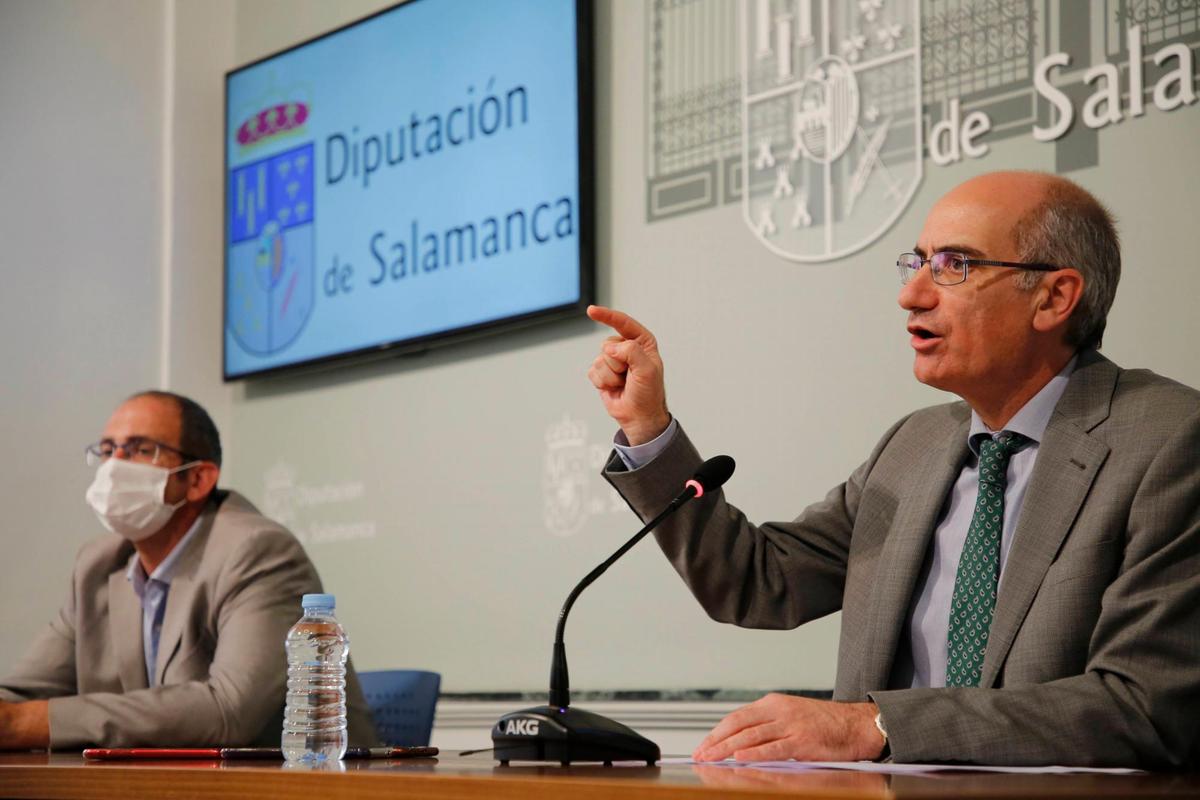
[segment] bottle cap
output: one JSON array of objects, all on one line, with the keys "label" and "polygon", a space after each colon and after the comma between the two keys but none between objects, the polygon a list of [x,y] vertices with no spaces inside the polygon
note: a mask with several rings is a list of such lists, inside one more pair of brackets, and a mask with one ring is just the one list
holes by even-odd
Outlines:
[{"label": "bottle cap", "polygon": [[335,598],[334,594],[316,593],[304,594],[302,598],[302,607],[304,610],[323,609],[333,610],[335,607]]}]

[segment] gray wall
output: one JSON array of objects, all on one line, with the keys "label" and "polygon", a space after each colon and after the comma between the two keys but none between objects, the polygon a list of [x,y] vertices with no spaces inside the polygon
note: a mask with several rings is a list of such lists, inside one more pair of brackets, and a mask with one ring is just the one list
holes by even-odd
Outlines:
[{"label": "gray wall", "polygon": [[[79,500],[87,475],[60,471],[126,386],[158,375],[214,406],[231,453],[223,479],[290,524],[306,543],[349,629],[360,668],[423,667],[442,671],[445,691],[537,689],[544,685],[556,612],[571,585],[635,530],[636,521],[595,474],[613,430],[584,375],[603,333],[584,321],[543,327],[409,358],[223,387],[219,382],[220,190],[220,72],[379,8],[381,3],[333,4],[311,1],[169,5],[171,21],[144,5],[139,12],[176,31],[171,84],[171,198],[164,200],[147,153],[129,153],[126,167],[152,176],[149,191],[121,195],[148,207],[145,220],[170,214],[169,343],[161,355],[153,314],[146,342],[136,338],[130,320],[100,315],[123,347],[144,347],[119,361],[71,343],[28,336],[48,307],[78,308],[95,297],[73,283],[61,288],[17,264],[52,264],[41,254],[53,231],[5,181],[0,200],[25,220],[2,257],[22,289],[8,360],[26,380],[5,397],[9,438],[69,420],[78,429],[50,443],[36,471],[10,462],[0,492],[13,512],[4,535],[12,545],[47,541],[46,550],[0,566],[8,605],[44,586],[14,630],[20,640],[52,609],[87,513]],[[835,263],[812,265],[785,262],[756,243],[736,204],[646,223],[647,15],[643,3],[599,1],[596,28],[599,297],[644,319],[663,343],[671,406],[705,452],[730,452],[740,461],[728,495],[756,520],[787,518],[849,474],[889,423],[916,406],[948,399],[914,381],[892,262],[911,245],[930,205],[944,190],[975,173],[1007,167],[1054,170],[1055,148],[1022,135],[995,141],[988,156],[949,167],[930,165],[916,197],[893,228],[871,247]],[[839,621],[832,617],[791,633],[743,631],[709,622],[652,544],[646,542],[580,599],[567,634],[577,688],[830,687]],[[1200,367],[1192,354],[1200,329],[1191,307],[1200,292],[1192,232],[1199,171],[1200,107],[1156,111],[1100,131],[1098,165],[1071,175],[1113,206],[1125,238],[1126,272],[1106,337],[1106,354],[1125,366],[1143,366],[1200,386]],[[156,227],[120,228],[125,206],[98,204],[99,237],[85,239],[68,229],[71,250],[106,262],[105,287],[121,297],[158,283],[157,269],[130,272],[132,232],[152,233],[143,262],[161,264]],[[27,134],[38,158],[17,157],[11,169],[29,164],[28,192],[50,177],[65,186],[74,174],[40,138]],[[50,59],[40,71],[47,91],[14,100],[29,115],[51,115],[43,95],[85,91],[51,72]],[[23,35],[55,46],[63,34],[43,12],[21,5]],[[564,521],[560,491],[570,477],[587,513]],[[98,78],[87,94],[124,97],[131,84]],[[6,112],[14,93],[9,46],[0,53]],[[149,113],[113,121],[144,130],[144,117],[162,118],[163,102],[151,96]],[[69,348],[70,357],[50,370],[47,350]],[[41,503],[61,509],[62,519],[49,519]],[[102,31],[119,23],[96,11]],[[107,197],[108,184],[93,180],[93,192]],[[556,458],[574,453],[571,469]]]},{"label": "gray wall", "polygon": [[0,436],[7,454],[0,462],[0,499],[5,513],[0,528],[0,618],[9,647],[0,655],[0,668],[8,665],[63,599],[75,550],[97,527],[81,497],[90,476],[82,455],[113,407],[125,394],[160,382],[162,314],[165,9],[157,3],[112,1],[104,3],[0,1],[0,290],[0,358],[4,382],[0,395]]}]

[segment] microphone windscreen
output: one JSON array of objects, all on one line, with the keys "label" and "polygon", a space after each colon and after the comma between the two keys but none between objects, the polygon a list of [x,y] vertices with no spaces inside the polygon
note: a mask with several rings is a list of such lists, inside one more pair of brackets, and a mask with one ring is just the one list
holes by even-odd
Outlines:
[{"label": "microphone windscreen", "polygon": [[717,455],[704,462],[695,474],[693,479],[699,483],[706,492],[715,490],[723,485],[733,474],[735,467],[735,462],[733,458],[727,455]]}]

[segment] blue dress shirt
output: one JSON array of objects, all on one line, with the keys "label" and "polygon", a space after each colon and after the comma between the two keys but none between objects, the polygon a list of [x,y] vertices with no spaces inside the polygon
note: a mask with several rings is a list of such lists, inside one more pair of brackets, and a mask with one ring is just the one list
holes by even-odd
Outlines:
[{"label": "blue dress shirt", "polygon": [[157,683],[155,667],[162,625],[171,581],[181,555],[196,532],[200,522],[199,517],[183,537],[151,574],[147,577],[136,551],[131,555],[125,576],[139,598],[143,613],[143,624],[142,639],[148,686],[153,687]]}]

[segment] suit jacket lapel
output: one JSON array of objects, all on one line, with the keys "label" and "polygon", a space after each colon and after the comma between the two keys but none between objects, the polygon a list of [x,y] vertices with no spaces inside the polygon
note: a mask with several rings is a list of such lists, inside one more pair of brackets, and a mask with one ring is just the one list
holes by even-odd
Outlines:
[{"label": "suit jacket lapel", "polygon": [[147,688],[148,684],[145,662],[142,631],[142,611],[139,599],[126,577],[124,568],[110,574],[108,580],[108,597],[110,634],[118,668],[118,677],[125,692]]},{"label": "suit jacket lapel", "polygon": [[156,685],[163,685],[163,679],[167,667],[178,651],[184,629],[188,623],[189,613],[193,609],[194,595],[196,588],[195,582],[189,576],[177,574],[171,582],[167,597],[167,602],[155,665]]},{"label": "suit jacket lapel", "polygon": [[1113,363],[1091,351],[1082,354],[1068,386],[1049,423],[1039,447],[1033,472],[1001,581],[981,677],[981,687],[992,686],[1049,567],[1055,558],[1109,452],[1109,447],[1088,433],[1107,417],[1119,370]]},{"label": "suit jacket lapel", "polygon": [[939,514],[969,452],[967,441],[970,417],[965,405],[959,425],[942,437],[940,445],[932,445],[925,460],[913,467],[911,474],[911,490],[904,495],[897,510],[879,561],[878,576],[872,595],[871,628],[862,675],[861,694],[887,686],[901,633],[906,626],[913,595],[920,577]]},{"label": "suit jacket lapel", "polygon": [[166,670],[179,649],[183,633],[196,610],[205,608],[205,604],[196,602],[195,595],[200,586],[197,575],[210,531],[218,508],[211,503],[200,518],[199,527],[194,537],[188,542],[186,551],[181,554],[170,583],[164,615],[155,667],[157,685],[162,685]]}]

